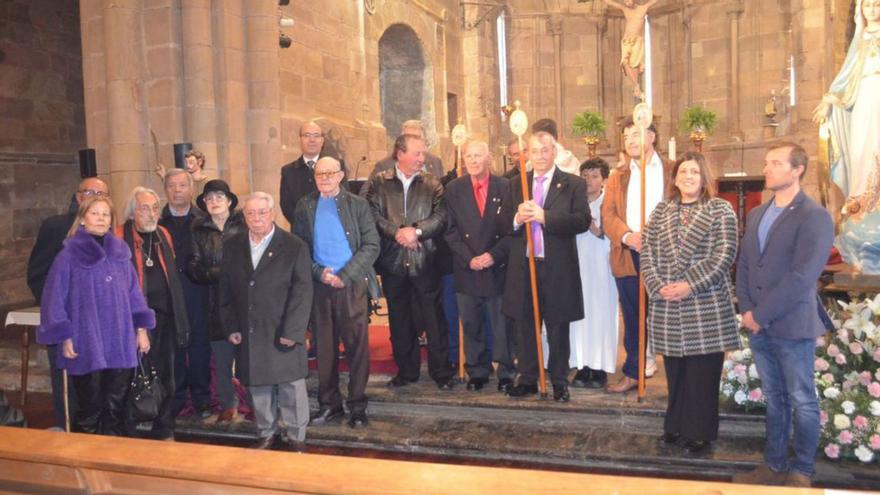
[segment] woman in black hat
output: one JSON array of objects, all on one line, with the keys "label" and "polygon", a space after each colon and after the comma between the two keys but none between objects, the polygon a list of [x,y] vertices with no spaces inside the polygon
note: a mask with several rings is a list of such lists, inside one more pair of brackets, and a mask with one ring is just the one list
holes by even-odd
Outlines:
[{"label": "woman in black hat", "polygon": [[216,421],[225,422],[234,420],[237,416],[238,402],[234,389],[232,373],[235,347],[226,340],[220,315],[220,301],[219,292],[220,270],[224,242],[233,235],[246,231],[244,219],[240,211],[235,211],[238,199],[224,180],[209,180],[205,185],[204,191],[196,199],[197,206],[209,215],[193,224],[192,252],[187,264],[187,272],[191,279],[197,283],[209,286],[205,310],[208,330],[214,355],[218,399],[223,410]]}]

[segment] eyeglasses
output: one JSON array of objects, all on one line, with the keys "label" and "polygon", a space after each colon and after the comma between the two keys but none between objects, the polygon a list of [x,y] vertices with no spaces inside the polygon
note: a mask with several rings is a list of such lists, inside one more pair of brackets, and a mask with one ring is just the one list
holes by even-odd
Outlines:
[{"label": "eyeglasses", "polygon": [[108,196],[108,192],[91,189],[84,189],[77,192],[81,194],[86,197],[94,197],[92,196],[101,197]]},{"label": "eyeglasses", "polygon": [[299,136],[309,139],[316,139],[321,138],[323,137],[322,133],[316,133],[312,132],[314,133],[303,133]]},{"label": "eyeglasses", "polygon": [[338,171],[324,172],[317,172],[317,170],[314,174],[316,178],[321,179],[329,179],[342,171],[340,170],[336,170]]},{"label": "eyeglasses", "polygon": [[148,214],[153,213],[157,214],[161,211],[161,207],[157,204],[152,205],[148,205],[144,204],[135,208],[135,211],[142,214]]},{"label": "eyeglasses", "polygon": [[268,209],[261,209],[257,210],[245,210],[244,215],[249,218],[263,217],[269,214],[272,211]]},{"label": "eyeglasses", "polygon": [[221,201],[226,199],[227,197],[225,193],[220,191],[216,191],[218,192],[213,192],[206,194],[204,199],[206,202],[217,201]]}]

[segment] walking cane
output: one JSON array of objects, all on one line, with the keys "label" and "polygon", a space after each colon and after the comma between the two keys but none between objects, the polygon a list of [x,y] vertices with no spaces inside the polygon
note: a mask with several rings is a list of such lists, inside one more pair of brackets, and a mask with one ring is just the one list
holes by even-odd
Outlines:
[{"label": "walking cane", "polygon": [[66,367],[61,371],[63,371],[63,402],[65,418],[65,431],[69,433],[71,431],[70,418],[69,408],[68,385],[68,373]]},{"label": "walking cane", "polygon": [[[542,399],[547,397],[545,378],[543,350],[541,334],[541,318],[538,300],[536,266],[533,239],[530,224],[522,225],[525,231],[527,246],[530,282],[534,320],[539,378],[539,389]],[[528,118],[524,111],[520,110],[520,101],[514,103],[516,110],[510,115],[509,122],[511,132],[517,136],[520,153],[520,179],[523,202],[528,201],[530,198],[522,137],[528,128]]]},{"label": "walking cane", "polygon": [[[653,118],[652,108],[647,103],[643,102],[635,106],[633,113],[633,119],[640,131],[640,185],[641,207],[640,236],[644,233],[646,221],[646,169],[647,163],[645,154],[646,142],[646,129],[651,125]],[[638,402],[642,402],[645,396],[646,332],[646,308],[647,298],[642,271],[639,269],[639,359],[638,382]]]},{"label": "walking cane", "polygon": [[[456,165],[458,177],[463,177],[462,156],[461,147],[466,142],[467,136],[467,132],[465,126],[459,122],[453,129],[451,133],[451,139],[456,148]],[[459,382],[465,382],[465,359],[463,323],[459,316],[458,323],[458,342]]]}]

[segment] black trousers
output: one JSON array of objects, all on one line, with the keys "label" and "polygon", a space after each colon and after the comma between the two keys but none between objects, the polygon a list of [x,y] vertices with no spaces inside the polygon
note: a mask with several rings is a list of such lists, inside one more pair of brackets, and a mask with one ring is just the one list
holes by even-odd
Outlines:
[{"label": "black trousers", "polygon": [[[458,292],[456,296],[464,335],[464,346],[466,363],[465,367],[469,378],[488,378],[492,370],[492,360],[498,363],[498,378],[512,378],[514,371],[512,360],[511,341],[508,337],[506,322],[501,310],[502,302],[502,296],[474,296]],[[492,334],[492,345],[490,350],[486,337],[485,317],[488,312]]]},{"label": "black trousers", "polygon": [[84,375],[69,375],[69,379],[78,401],[78,408],[71,417],[71,429],[76,432],[121,436],[125,434],[124,419],[124,407],[126,395],[133,370],[129,369],[107,369],[97,371]]},{"label": "black trousers", "polygon": [[680,357],[663,356],[668,386],[668,405],[664,423],[664,432],[679,435],[689,440],[710,441],[717,439],[719,424],[719,385],[724,355],[722,352],[708,354]]},{"label": "black trousers", "polygon": [[212,350],[206,326],[204,324],[197,326],[191,326],[189,346],[177,350],[175,354],[175,369],[176,389],[173,407],[176,414],[185,407],[188,395],[192,400],[193,406],[197,409],[210,407],[211,399],[210,387],[211,381],[210,363]]},{"label": "black trousers", "polygon": [[[173,437],[175,422],[174,400],[175,388],[175,354],[176,342],[174,326],[174,318],[172,314],[156,311],[156,327],[148,332],[151,348],[149,352],[142,359],[145,368],[155,367],[162,385],[167,395],[160,406],[158,417],[152,422],[151,432],[146,437],[156,439],[165,439]],[[136,425],[128,423],[126,427],[131,436],[137,436]]]},{"label": "black trousers", "polygon": [[[390,330],[393,355],[398,368],[398,376],[410,381],[416,381],[420,374],[420,349],[418,339],[421,330],[425,331],[428,343],[428,371],[431,378],[437,382],[448,381],[455,371],[449,366],[449,351],[448,330],[442,306],[440,280],[437,274],[426,274],[418,277],[383,275],[382,279],[383,287],[388,305]],[[417,306],[422,316],[417,326],[413,311]]]},{"label": "black trousers", "polygon": [[338,343],[341,339],[345,347],[346,357],[350,367],[347,404],[350,411],[365,411],[368,399],[365,392],[369,374],[369,348],[367,290],[366,282],[361,280],[340,290],[319,282],[315,282],[312,315],[312,326],[317,342],[317,360],[319,379],[319,389],[318,398],[320,406],[331,408],[342,406],[343,400],[339,388],[338,355]]},{"label": "black trousers", "polygon": [[[548,365],[551,383],[555,386],[568,385],[570,342],[569,330],[570,322],[551,322],[547,320],[545,310],[547,299],[554,297],[561,290],[567,290],[561,287],[554,287],[545,282],[549,274],[545,274],[546,266],[540,260],[536,264],[536,271],[538,282],[538,297],[539,307],[547,332],[549,351],[549,360]],[[517,321],[519,340],[517,370],[520,374],[518,383],[528,385],[537,384],[539,373],[538,366],[544,364],[538,362],[531,289],[530,284],[526,286],[526,319]]]}]

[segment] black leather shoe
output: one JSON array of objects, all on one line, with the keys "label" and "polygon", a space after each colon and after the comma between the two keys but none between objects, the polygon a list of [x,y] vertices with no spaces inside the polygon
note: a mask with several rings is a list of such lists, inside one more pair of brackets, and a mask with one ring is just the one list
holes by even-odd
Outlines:
[{"label": "black leather shoe", "polygon": [[508,396],[513,397],[524,397],[528,395],[534,395],[538,393],[538,389],[537,384],[520,384],[510,388],[507,393]]},{"label": "black leather shoe", "polygon": [[659,438],[660,441],[665,444],[673,444],[677,443],[680,438],[680,434],[676,433],[663,433]]},{"label": "black leather shoe", "polygon": [[586,388],[588,382],[592,381],[592,370],[586,367],[579,369],[572,380],[571,386],[573,387]]},{"label": "black leather shoe", "polygon": [[307,450],[305,442],[301,442],[289,439],[285,440],[285,450],[291,452],[302,453],[306,453]]},{"label": "black leather shoe", "polygon": [[480,391],[489,380],[485,378],[471,378],[467,383],[466,390],[473,391]]},{"label": "black leather shoe", "polygon": [[396,388],[405,386],[411,383],[415,383],[416,380],[408,380],[398,375],[394,377],[388,382],[387,386]]},{"label": "black leather shoe", "polygon": [[332,408],[322,407],[312,416],[309,424],[313,426],[319,426],[327,424],[340,418],[344,415],[344,410],[342,406],[338,406]]},{"label": "black leather shoe", "polygon": [[509,378],[502,378],[498,380],[497,391],[504,393],[508,393],[513,384],[513,380]]},{"label": "black leather shoe", "polygon": [[686,442],[684,446],[684,451],[690,454],[697,454],[705,452],[710,447],[710,442],[703,440],[692,440]]},{"label": "black leather shoe", "polygon": [[363,428],[369,425],[369,421],[365,412],[366,411],[356,411],[352,412],[348,421],[348,426],[352,428]]},{"label": "black leather shoe", "polygon": [[566,403],[570,401],[570,396],[569,389],[567,385],[554,385],[554,390],[553,395],[555,402]]},{"label": "black leather shoe", "polygon": [[270,436],[261,438],[256,442],[250,446],[250,448],[260,450],[268,450],[272,448],[276,443],[278,439],[278,435],[272,435]]},{"label": "black leather shoe", "polygon": [[455,384],[455,378],[451,378],[447,379],[443,379],[436,381],[438,389],[447,391],[453,389]]}]

